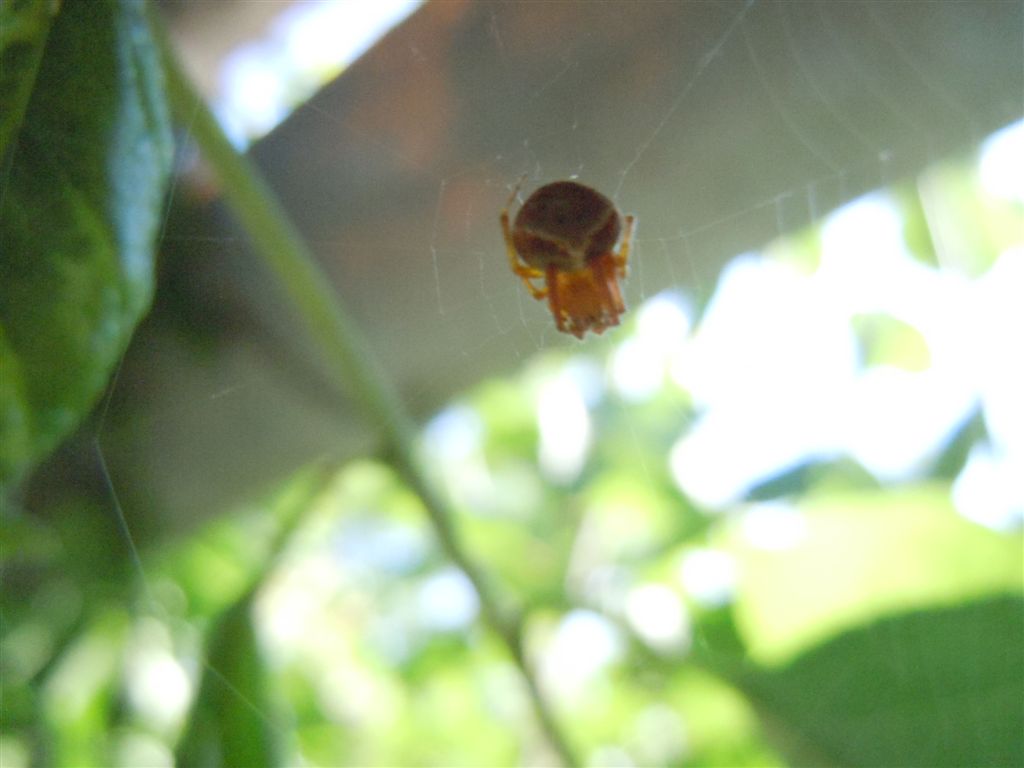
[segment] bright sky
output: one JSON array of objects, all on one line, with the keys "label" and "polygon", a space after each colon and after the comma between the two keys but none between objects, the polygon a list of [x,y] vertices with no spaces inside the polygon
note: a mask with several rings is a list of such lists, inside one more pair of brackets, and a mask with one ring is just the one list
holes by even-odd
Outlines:
[{"label": "bright sky", "polygon": [[225,129],[238,146],[244,146],[270,131],[287,116],[294,107],[360,56],[389,30],[407,17],[421,4],[422,0],[374,0],[370,2],[321,1],[297,3],[276,19],[266,36],[237,49],[225,60],[221,73],[221,94],[215,109]]},{"label": "bright sky", "polygon": [[[1024,363],[1017,350],[1024,317],[1019,288],[1024,284],[1024,225],[1021,245],[1002,254],[989,271],[973,281],[953,270],[934,270],[914,259],[905,247],[897,210],[883,191],[857,200],[827,216],[822,228],[821,267],[809,276],[784,263],[754,254],[740,255],[726,268],[697,333],[675,348],[671,370],[677,382],[692,392],[705,415],[676,445],[670,460],[678,483],[691,496],[712,509],[736,500],[749,486],[805,459],[840,454],[850,455],[883,481],[913,476],[980,402],[993,442],[974,453],[957,486],[956,501],[963,515],[1000,529],[1019,523],[1024,513],[1024,391]],[[854,314],[889,314],[919,331],[932,357],[926,369],[915,372],[888,366],[860,366],[851,327]],[[1017,123],[993,136],[982,149],[981,176],[988,194],[1014,200],[1024,200],[1024,123]],[[645,392],[644,371],[660,367],[632,353],[617,356],[613,378],[626,395]],[[640,310],[664,316],[679,313],[672,327],[686,327],[686,309],[661,297]],[[634,347],[665,349],[662,343],[646,340],[642,321]]]}]

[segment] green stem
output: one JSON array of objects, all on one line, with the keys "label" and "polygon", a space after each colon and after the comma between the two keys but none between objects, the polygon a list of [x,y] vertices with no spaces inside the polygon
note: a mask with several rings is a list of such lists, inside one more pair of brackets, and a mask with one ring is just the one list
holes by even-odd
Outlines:
[{"label": "green stem", "polygon": [[417,429],[392,384],[357,325],[346,312],[327,275],[312,254],[256,168],[234,149],[205,103],[181,69],[165,33],[156,23],[171,106],[177,122],[189,129],[220,180],[224,194],[260,255],[283,285],[339,380],[348,384],[348,393],[379,432],[394,465],[407,484],[417,493],[446,555],[465,573],[477,593],[485,622],[503,641],[524,678],[535,713],[549,741],[568,767],[579,763],[558,726],[523,651],[518,612],[503,608],[480,568],[460,542],[449,503],[421,466],[415,449]]}]

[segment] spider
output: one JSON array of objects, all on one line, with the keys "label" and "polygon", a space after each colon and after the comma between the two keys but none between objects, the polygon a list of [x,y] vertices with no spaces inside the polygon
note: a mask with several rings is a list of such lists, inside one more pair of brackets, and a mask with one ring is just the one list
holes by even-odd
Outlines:
[{"label": "spider", "polygon": [[[588,329],[600,334],[609,327],[617,325],[625,307],[618,283],[625,275],[635,220],[633,215],[625,216],[625,234],[619,242],[623,218],[610,200],[593,189],[572,181],[553,182],[538,189],[523,203],[510,227],[509,211],[522,183],[522,178],[513,191],[500,216],[509,262],[513,272],[521,278],[535,300],[547,299],[558,330],[582,338]],[[533,279],[545,279],[544,287],[535,286]]]}]

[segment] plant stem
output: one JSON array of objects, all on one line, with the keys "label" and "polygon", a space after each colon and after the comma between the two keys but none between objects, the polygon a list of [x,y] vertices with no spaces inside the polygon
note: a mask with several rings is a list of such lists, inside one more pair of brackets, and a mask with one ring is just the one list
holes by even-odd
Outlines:
[{"label": "plant stem", "polygon": [[395,468],[420,498],[445,554],[463,571],[476,590],[485,622],[502,639],[524,679],[538,721],[549,742],[567,766],[578,766],[578,761],[556,721],[523,650],[518,612],[502,606],[482,571],[459,540],[450,504],[423,468],[415,449],[417,430],[392,383],[358,327],[345,310],[328,277],[306,245],[257,169],[236,151],[178,63],[164,30],[156,23],[170,102],[176,120],[191,131],[203,154],[219,178],[224,193],[257,251],[281,282],[340,381],[347,384],[347,392],[379,432]]}]

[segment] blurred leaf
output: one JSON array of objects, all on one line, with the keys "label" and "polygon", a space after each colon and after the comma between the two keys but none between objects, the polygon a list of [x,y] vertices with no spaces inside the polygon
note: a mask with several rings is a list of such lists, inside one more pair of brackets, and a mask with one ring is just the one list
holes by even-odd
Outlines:
[{"label": "blurred leaf", "polygon": [[994,597],[958,606],[904,613],[845,633],[805,653],[782,669],[752,674],[739,684],[755,702],[769,732],[796,765],[951,766],[1011,766],[1024,764],[1024,653],[1024,599],[1015,595]]},{"label": "blurred leaf", "polygon": [[967,171],[963,163],[951,162],[936,165],[926,170],[918,180],[919,197],[932,237],[938,262],[944,267],[971,276],[977,276],[989,269],[1005,248],[1020,241],[1020,211],[1002,212],[979,192],[979,183],[975,172]]},{"label": "blurred leaf", "polygon": [[159,558],[153,574],[155,578],[168,577],[184,591],[193,620],[202,620],[218,615],[263,581],[277,565],[280,554],[289,543],[296,528],[310,519],[318,499],[333,480],[334,474],[331,468],[315,465],[298,472],[265,501],[233,514],[214,519]]},{"label": "blurred leaf", "polygon": [[652,490],[667,492],[678,501],[680,493],[672,478],[669,464],[664,459],[680,436],[695,419],[694,411],[689,396],[674,387],[664,385],[658,395],[642,403],[631,403],[625,407],[623,402],[610,398],[603,399],[592,415],[595,432],[605,438],[594,443],[588,474],[598,477],[609,468],[644,479],[644,485]]},{"label": "blurred leaf", "polygon": [[53,560],[59,549],[58,538],[53,530],[37,518],[25,514],[20,510],[12,509],[13,505],[4,505],[0,512],[0,567],[7,567],[17,563],[28,563],[45,564]]},{"label": "blurred leaf", "polygon": [[455,634],[434,635],[423,639],[420,646],[411,652],[406,660],[398,668],[405,682],[413,688],[428,685],[432,677],[448,669],[458,669],[468,661],[467,656],[468,646],[462,632]]},{"label": "blurred leaf", "polygon": [[507,588],[531,605],[560,604],[564,601],[562,578],[573,522],[569,519],[577,514],[567,497],[565,510],[553,503],[542,507],[541,511],[554,515],[561,511],[563,516],[547,536],[539,535],[536,518],[525,525],[523,520],[483,519],[467,517],[460,521],[461,531],[467,545],[485,563],[498,589]]},{"label": "blurred leaf", "polygon": [[0,114],[0,158],[4,154],[12,137],[16,134],[24,114],[35,80],[48,32],[58,5],[51,0],[21,0],[21,2],[6,2],[0,5],[0,102],[6,106]]},{"label": "blurred leaf", "polygon": [[959,426],[934,461],[928,472],[928,476],[949,480],[953,480],[959,475],[965,464],[973,447],[987,439],[988,435],[983,412],[980,407],[974,410]]},{"label": "blurred leaf", "polygon": [[747,657],[747,649],[742,635],[738,629],[734,613],[730,605],[708,608],[697,613],[699,617],[695,630],[695,636],[699,638],[700,644],[694,651],[700,658],[715,658],[715,664],[731,664],[740,662]]},{"label": "blurred leaf", "polygon": [[800,538],[787,548],[764,549],[747,538],[740,519],[728,547],[736,552],[743,580],[737,602],[737,621],[753,656],[763,660],[784,658],[838,632],[864,623],[878,616],[925,605],[971,599],[1020,587],[1024,559],[1019,536],[1000,534],[966,520],[952,508],[947,485],[937,483],[913,488],[837,492],[820,489],[801,501],[793,512],[800,514]]},{"label": "blurred leaf", "polygon": [[931,354],[923,335],[914,327],[890,315],[885,314],[855,315],[852,322],[855,334],[861,346],[863,363],[868,366],[887,365],[915,372],[927,369],[931,363]]},{"label": "blurred leaf", "polygon": [[[236,766],[249,768],[284,764],[284,734],[291,734],[291,723],[281,724],[271,684],[276,682],[263,657],[253,621],[253,604],[265,579],[272,573],[297,526],[304,520],[335,475],[330,467],[313,466],[296,474],[255,514],[218,520],[181,551],[171,568],[182,568],[189,579],[184,588],[200,611],[223,605],[224,594],[242,588],[242,594],[213,621],[207,638],[204,668],[200,688],[176,752],[176,764],[193,768],[205,766]],[[199,587],[203,579],[226,583]]]},{"label": "blurred leaf", "polygon": [[487,426],[485,437],[485,451],[490,460],[494,460],[513,456],[533,459],[536,455],[538,434],[537,429],[535,405],[530,395],[528,383],[521,378],[513,380],[490,380],[481,384],[472,399],[475,408]]},{"label": "blurred leaf", "polygon": [[241,768],[282,765],[281,727],[275,722],[273,701],[269,691],[268,671],[258,644],[251,617],[254,591],[250,591],[218,619],[210,634],[200,689],[185,732],[177,748],[176,764],[193,768],[208,766],[237,766]]},{"label": "blurred leaf", "polygon": [[815,226],[809,226],[798,231],[779,238],[765,247],[764,254],[773,260],[781,261],[797,270],[804,275],[810,275],[820,267],[822,247],[821,236],[819,228]]},{"label": "blurred leaf", "polygon": [[[64,3],[52,27],[19,133],[9,144],[13,150],[0,207],[0,237],[3,253],[0,284],[0,482],[16,477],[73,429],[101,393],[134,328],[148,306],[153,286],[153,241],[159,225],[164,188],[171,166],[172,142],[160,74],[150,38],[144,4],[127,0],[70,0]],[[11,74],[5,70],[4,85],[20,94],[32,68],[23,64],[16,86],[6,81]],[[5,56],[30,55],[21,42],[4,51]],[[3,131],[13,127],[16,116],[4,119]],[[4,3],[4,21],[12,13]]]},{"label": "blurred leaf", "polygon": [[904,241],[910,254],[918,261],[931,267],[939,266],[930,227],[917,188],[911,184],[900,184],[890,192],[900,209]]},{"label": "blurred leaf", "polygon": [[[484,662],[492,660],[476,653],[461,664],[449,664],[436,668],[430,678],[417,685],[406,687],[397,723],[383,729],[374,735],[381,740],[381,763],[386,765],[489,766],[512,765],[523,760],[521,753],[517,761],[517,751],[523,747],[516,739],[521,721],[510,721],[503,711],[518,692],[505,687],[487,696]],[[494,702],[494,693],[502,697],[505,701]]]},{"label": "blurred leaf", "polygon": [[859,464],[849,459],[842,459],[835,461],[808,461],[797,465],[755,485],[747,492],[746,497],[748,501],[766,501],[780,498],[801,496],[811,489],[826,486],[832,489],[846,488],[851,489],[878,488],[878,481]]},{"label": "blurred leaf", "polygon": [[[683,734],[688,745],[687,760],[681,764],[689,766],[721,766],[725,768],[739,768],[744,765],[765,768],[785,764],[781,757],[765,743],[759,721],[747,698],[735,687],[703,670],[686,665],[677,668],[673,675],[673,688],[671,696],[666,702],[682,715],[684,724]],[[637,765],[669,764],[664,760],[658,761],[647,759]]]},{"label": "blurred leaf", "polygon": [[43,753],[34,760],[37,764],[104,768],[111,765],[112,728],[123,669],[119,660],[130,625],[127,615],[118,608],[96,614],[95,619],[69,643],[43,684],[41,713],[45,730],[39,746]]},{"label": "blurred leaf", "polygon": [[[627,468],[610,467],[592,477],[584,490],[581,500],[586,512],[584,546],[571,553],[575,568],[604,566],[613,563],[641,568],[656,562],[667,553],[673,559],[679,544],[703,533],[710,522],[710,518],[699,513],[678,490],[669,488],[660,479],[660,468],[644,474],[631,471],[631,465],[623,461]],[[646,482],[638,485],[637,478],[642,476]]]}]

